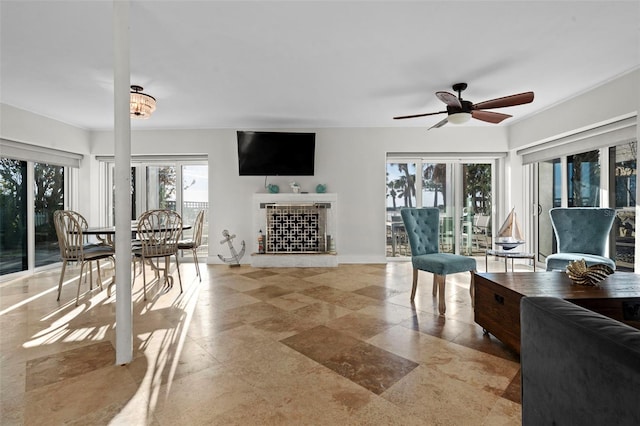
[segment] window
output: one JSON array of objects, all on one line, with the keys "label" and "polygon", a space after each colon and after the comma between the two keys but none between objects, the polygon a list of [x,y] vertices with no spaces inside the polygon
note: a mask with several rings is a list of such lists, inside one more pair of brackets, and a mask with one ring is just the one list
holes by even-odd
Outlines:
[{"label": "window", "polygon": [[636,201],[637,151],[637,141],[632,141],[625,144],[609,148],[611,167],[610,166],[613,192],[611,191],[612,196],[611,205],[616,211],[616,217],[613,227],[613,256],[615,260],[617,270],[626,271],[633,271],[635,260],[636,215],[635,211]]},{"label": "window", "polygon": [[568,201],[568,207],[600,207],[600,173],[599,150],[593,150],[588,152],[567,156],[567,170],[568,192],[569,196]]},{"label": "window", "polygon": [[82,155],[0,139],[0,145],[3,155],[0,159],[0,276],[34,269],[60,262],[60,258],[53,218],[54,211],[67,208],[71,201],[68,196],[72,183],[71,175],[77,171]]},{"label": "window", "polygon": [[387,163],[386,176],[386,192],[387,206],[386,210],[387,214],[386,223],[387,245],[387,256],[393,257],[410,255],[408,241],[400,213],[400,209],[404,207],[416,207],[416,162],[391,162]]},{"label": "window", "polygon": [[546,257],[554,252],[555,237],[548,211],[552,208],[562,206],[562,161],[559,158],[537,163],[537,180],[536,184],[537,188],[538,207],[537,224],[537,261],[544,263],[546,261]]},{"label": "window", "polygon": [[53,220],[54,211],[64,209],[64,198],[65,178],[64,167],[40,163],[34,163],[34,219],[35,241],[35,266],[37,267],[55,263],[60,261],[59,250],[57,238]]},{"label": "window", "polygon": [[0,158],[0,274],[2,275],[27,270],[28,266],[27,221],[27,162],[5,158]]},{"label": "window", "polygon": [[[197,252],[207,255],[208,249],[208,168],[206,158],[196,159],[191,158],[182,160],[168,159],[138,159],[134,157],[132,161],[131,176],[131,186],[132,206],[131,219],[136,220],[144,211],[154,209],[168,209],[176,211],[181,215],[184,223],[189,225],[193,223],[199,210],[205,210],[205,220],[203,228],[202,243]],[[113,187],[115,168],[111,158],[99,158],[105,168],[105,184],[107,188],[113,188],[110,192],[110,199],[105,202],[104,211],[109,212],[105,221],[109,225],[114,225]],[[184,257],[192,256],[190,251],[184,251]],[[187,230],[183,237],[188,238],[191,231]]]},{"label": "window", "polygon": [[[492,198],[493,160],[461,160],[456,153],[456,159],[418,158],[403,158],[392,155],[388,158],[386,166],[386,256],[390,258],[410,256],[410,251],[399,210],[405,207],[437,207],[440,211],[440,231],[439,244],[441,252],[458,253],[471,255],[482,253],[491,246]],[[478,219],[482,219],[482,226],[477,226]]]},{"label": "window", "polygon": [[612,229],[608,256],[615,259],[617,269],[624,271],[633,271],[635,263],[636,227],[636,216],[635,212],[636,200],[637,147],[635,139],[613,146],[564,156],[535,163],[535,183],[538,208],[537,235],[537,260],[543,262],[549,254],[556,252],[556,243],[548,212],[553,207],[611,207],[616,209],[616,218]]},{"label": "window", "polygon": [[176,167],[172,165],[149,165],[145,167],[146,173],[146,210],[157,209],[165,209],[176,210]]}]

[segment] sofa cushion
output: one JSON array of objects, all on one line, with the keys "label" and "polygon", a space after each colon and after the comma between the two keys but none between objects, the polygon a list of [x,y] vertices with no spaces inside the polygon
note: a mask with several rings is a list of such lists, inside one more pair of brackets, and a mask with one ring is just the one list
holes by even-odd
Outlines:
[{"label": "sofa cushion", "polygon": [[549,255],[546,259],[546,267],[547,271],[558,270],[564,271],[569,263],[578,260],[584,259],[588,267],[596,264],[606,264],[614,270],[616,269],[615,261],[607,257],[580,253],[556,253]]}]

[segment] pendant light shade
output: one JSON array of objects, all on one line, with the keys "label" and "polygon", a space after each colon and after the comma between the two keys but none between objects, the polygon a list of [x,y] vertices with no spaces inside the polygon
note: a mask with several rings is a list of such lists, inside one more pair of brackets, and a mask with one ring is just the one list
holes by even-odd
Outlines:
[{"label": "pendant light shade", "polygon": [[459,112],[461,113],[456,113],[448,115],[448,121],[454,124],[462,124],[468,122],[471,118],[471,114],[466,112]]},{"label": "pendant light shade", "polygon": [[130,117],[138,119],[148,119],[155,110],[156,108],[156,98],[142,92],[143,87],[135,85],[132,85],[130,95]]}]

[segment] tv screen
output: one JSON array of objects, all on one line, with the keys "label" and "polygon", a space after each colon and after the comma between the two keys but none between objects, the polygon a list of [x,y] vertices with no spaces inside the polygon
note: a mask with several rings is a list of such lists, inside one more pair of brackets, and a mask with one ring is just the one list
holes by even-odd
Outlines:
[{"label": "tv screen", "polygon": [[239,176],[314,176],[315,145],[315,133],[262,132],[237,131],[239,172]]}]

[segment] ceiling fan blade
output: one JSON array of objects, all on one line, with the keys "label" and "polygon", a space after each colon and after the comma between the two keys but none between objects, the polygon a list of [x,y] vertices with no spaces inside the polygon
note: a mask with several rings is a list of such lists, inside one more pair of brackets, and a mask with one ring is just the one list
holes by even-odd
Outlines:
[{"label": "ceiling fan blade", "polygon": [[430,130],[432,129],[441,127],[448,123],[448,118],[449,117],[445,118],[439,122],[432,126],[428,129],[426,130]]},{"label": "ceiling fan blade", "polygon": [[473,118],[483,121],[495,124],[499,123],[508,118],[512,117],[511,115],[494,112],[488,111],[479,110],[475,110],[471,112]]},{"label": "ceiling fan blade", "polygon": [[523,93],[517,94],[490,100],[478,103],[473,105],[472,109],[476,110],[485,109],[490,109],[506,107],[519,105],[529,103],[533,101],[534,97],[534,92],[525,92]]},{"label": "ceiling fan blade", "polygon": [[460,100],[455,95],[445,91],[440,91],[436,92],[436,97],[448,106],[454,106],[460,108],[462,107]]},{"label": "ceiling fan blade", "polygon": [[447,113],[446,109],[445,111],[443,111],[431,113],[418,114],[412,115],[402,116],[392,117],[395,119],[404,119],[422,117],[427,116],[440,114],[445,113]]}]

